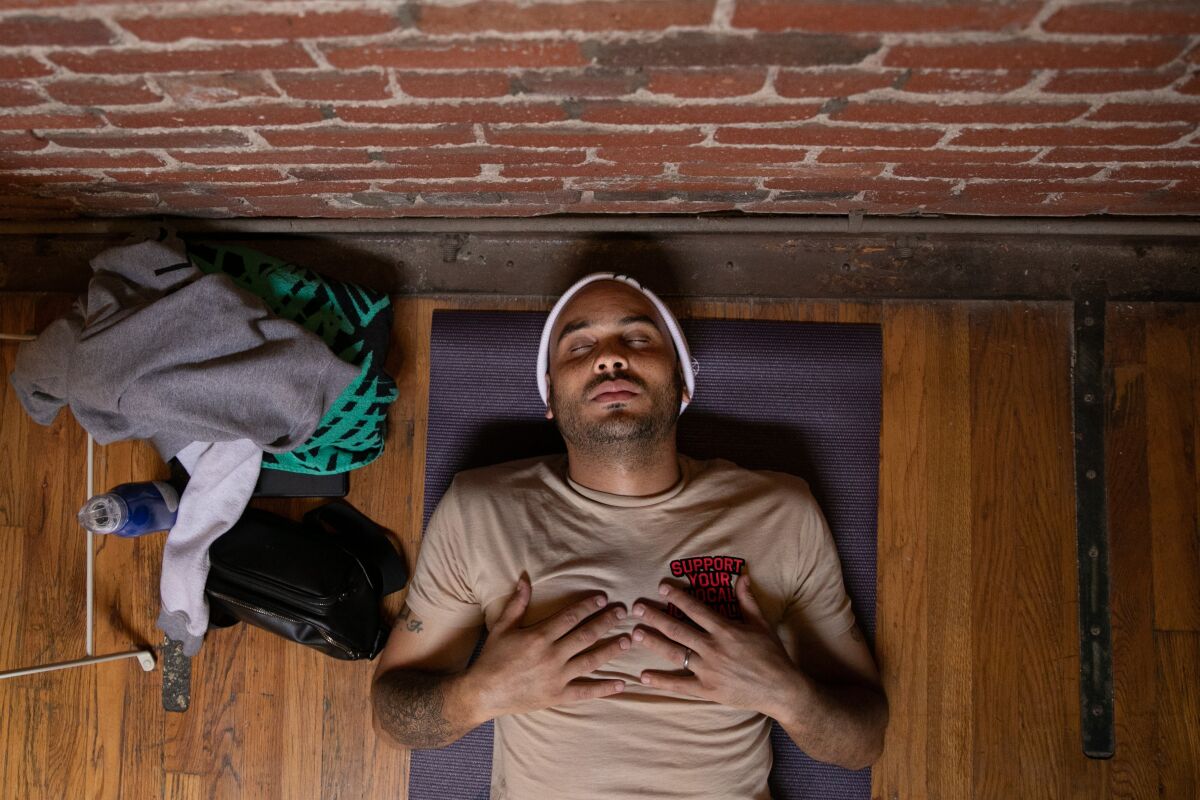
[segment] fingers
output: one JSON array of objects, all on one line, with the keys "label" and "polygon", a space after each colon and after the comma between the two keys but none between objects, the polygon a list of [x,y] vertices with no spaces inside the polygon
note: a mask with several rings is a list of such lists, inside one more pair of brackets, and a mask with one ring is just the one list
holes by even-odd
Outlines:
[{"label": "fingers", "polygon": [[702,689],[699,678],[693,676],[683,676],[668,672],[652,670],[646,670],[641,673],[640,681],[643,685],[694,697],[702,697]]},{"label": "fingers", "polygon": [[622,692],[625,687],[624,682],[619,680],[608,680],[576,679],[566,685],[560,698],[561,702],[574,702],[605,697]]},{"label": "fingers", "polygon": [[613,660],[632,646],[629,637],[622,636],[594,649],[577,655],[568,660],[566,666],[569,676],[576,677],[590,673]]},{"label": "fingers", "polygon": [[711,633],[715,628],[726,624],[726,620],[720,616],[705,604],[691,595],[685,590],[664,583],[659,586],[659,595],[677,607],[702,628]]},{"label": "fingers", "polygon": [[553,641],[562,637],[599,610],[607,605],[607,598],[602,594],[592,596],[566,607],[545,621],[544,629]]},{"label": "fingers", "polygon": [[[688,648],[667,638],[653,629],[645,628],[635,630],[632,637],[635,642],[660,656],[669,663],[676,665],[676,669],[683,669],[683,662],[688,653]],[[689,663],[690,669],[700,657],[693,648]]]},{"label": "fingers", "polygon": [[670,640],[696,651],[703,651],[706,647],[706,634],[696,629],[688,624],[644,603],[640,602],[634,605],[633,612],[635,617],[640,616],[647,625],[651,626]]},{"label": "fingers", "polygon": [[518,581],[514,592],[510,597],[495,624],[494,630],[502,630],[515,626],[522,618],[528,606],[531,595],[530,585],[523,576]]},{"label": "fingers", "polygon": [[746,617],[764,626],[769,627],[754,594],[749,585],[749,575],[740,575],[736,581],[735,586],[735,594]]},{"label": "fingers", "polygon": [[598,615],[570,631],[559,641],[559,645],[564,654],[569,656],[577,654],[592,646],[622,619],[627,615],[623,607],[615,605],[603,613]]}]

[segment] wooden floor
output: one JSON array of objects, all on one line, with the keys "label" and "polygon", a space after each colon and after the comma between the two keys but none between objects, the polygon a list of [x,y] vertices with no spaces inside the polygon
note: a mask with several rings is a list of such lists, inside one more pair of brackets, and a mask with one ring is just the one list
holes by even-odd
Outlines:
[{"label": "wooden floor", "polygon": [[[1110,762],[1086,760],[1080,746],[1072,443],[1069,382],[1071,310],[1067,304],[973,303],[795,304],[691,304],[691,315],[883,323],[884,352],[877,651],[892,709],[885,754],[873,771],[876,798],[1194,798],[1200,795],[1200,542],[1197,530],[1200,435],[1200,308],[1119,304],[1108,308],[1108,481],[1111,527],[1117,754]],[[78,798],[405,798],[408,755],[378,743],[371,728],[367,695],[371,664],[334,661],[251,628],[212,633],[194,664],[192,707],[186,714],[166,714],[160,706],[160,672],[142,673],[131,661],[0,682],[0,798]],[[5,381],[0,410],[0,670],[84,655],[85,539],[72,519],[85,494],[85,436],[66,412],[48,429],[29,423]],[[401,387],[386,455],[353,477],[350,501],[402,536],[410,563],[418,545],[430,316],[434,307],[546,308],[539,303],[417,299],[399,302],[392,369]],[[154,626],[161,538],[97,542],[96,651],[103,654],[161,640]],[[96,448],[96,487],[159,476],[164,469],[148,446],[125,444]],[[65,309],[69,298],[0,294],[0,332],[37,331]],[[2,372],[12,369],[15,346],[0,342]],[[303,504],[275,503],[275,508],[299,512]]]}]

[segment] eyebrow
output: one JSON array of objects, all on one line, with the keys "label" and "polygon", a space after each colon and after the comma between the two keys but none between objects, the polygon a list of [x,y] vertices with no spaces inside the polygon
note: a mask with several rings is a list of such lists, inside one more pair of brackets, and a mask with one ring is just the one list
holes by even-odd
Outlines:
[{"label": "eyebrow", "polygon": [[[559,344],[567,336],[577,331],[592,326],[592,321],[585,319],[581,320],[577,320],[567,324],[560,333],[558,340]],[[627,316],[619,320],[619,325],[623,326],[638,323],[646,323],[656,328],[656,322],[648,315],[641,314]]]}]

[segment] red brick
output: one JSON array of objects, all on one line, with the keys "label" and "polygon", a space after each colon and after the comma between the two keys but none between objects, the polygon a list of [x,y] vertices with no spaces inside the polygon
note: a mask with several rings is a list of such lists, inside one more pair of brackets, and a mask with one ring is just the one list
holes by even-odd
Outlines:
[{"label": "red brick", "polygon": [[691,215],[717,211],[729,210],[735,206],[731,203],[699,202],[673,202],[615,201],[580,203],[570,208],[571,213],[606,214],[684,214]]},{"label": "red brick", "polygon": [[1143,165],[1129,165],[1120,167],[1113,172],[1112,177],[1117,180],[1182,180],[1193,182],[1200,180],[1200,165],[1183,166],[1177,165],[1168,166],[1160,165],[1149,166]]},{"label": "red brick", "polygon": [[1035,149],[1018,151],[926,149],[826,149],[818,157],[818,162],[831,163],[901,162],[942,163],[1016,163],[1028,161],[1041,151]]},{"label": "red brick", "polygon": [[328,180],[324,181],[304,180],[297,180],[284,183],[270,183],[248,186],[238,186],[231,190],[241,197],[287,197],[285,196],[348,193],[369,190],[371,186],[370,181],[363,180],[355,181],[344,181]]},{"label": "red brick", "polygon": [[469,146],[465,147],[424,148],[418,149],[383,151],[378,154],[379,159],[388,163],[409,165],[424,164],[551,164],[566,165],[583,163],[586,158],[586,151],[578,149],[556,149],[534,150],[512,147]]},{"label": "red brick", "polygon": [[809,152],[805,149],[753,147],[702,147],[660,146],[656,147],[612,147],[600,149],[597,154],[600,159],[618,162],[644,162],[653,161],[685,163],[733,163],[737,164],[784,163],[803,161]]},{"label": "red brick", "polygon": [[8,155],[0,156],[0,169],[95,169],[118,168],[151,168],[163,166],[163,161],[150,153],[109,154],[89,151],[60,152],[23,156]]},{"label": "red brick", "polygon": [[954,184],[950,181],[942,182],[930,179],[912,180],[902,180],[886,178],[861,178],[849,176],[822,176],[817,175],[795,178],[775,178],[766,180],[763,185],[767,188],[787,191],[824,192],[852,191],[857,192],[870,189],[874,190],[929,191],[939,188],[948,189]]},{"label": "red brick", "polygon": [[514,103],[430,103],[383,106],[337,106],[335,111],[339,119],[354,123],[417,124],[452,123],[522,123],[555,122],[565,120],[568,115],[558,103]]},{"label": "red brick", "polygon": [[1011,103],[971,104],[874,102],[852,102],[840,111],[830,114],[830,118],[842,121],[892,123],[1037,123],[1069,121],[1087,112],[1091,106],[1084,104]]},{"label": "red brick", "polygon": [[811,119],[821,110],[820,104],[698,104],[692,105],[629,103],[597,103],[587,103],[579,117],[584,121],[596,123],[650,125],[719,123],[787,122]]},{"label": "red brick", "polygon": [[66,184],[91,184],[95,182],[95,178],[87,173],[47,172],[31,172],[27,173],[8,173],[0,177],[0,186],[15,187],[32,187],[36,189],[43,186]]},{"label": "red brick", "polygon": [[654,177],[655,178],[582,179],[574,182],[575,187],[583,190],[606,191],[667,192],[735,192],[756,191],[757,187],[753,179],[736,180],[731,178],[720,180],[670,176]]},{"label": "red brick", "polygon": [[242,99],[264,97],[277,98],[280,93],[259,73],[236,72],[220,73],[201,73],[185,75],[167,75],[157,76],[157,82],[178,104],[188,106],[209,106]]},{"label": "red brick", "polygon": [[1200,73],[1190,77],[1186,82],[1176,89],[1176,91],[1183,94],[1192,95],[1200,94]]},{"label": "red brick", "polygon": [[902,81],[897,81],[897,87],[906,92],[932,94],[955,92],[976,92],[996,94],[1006,93],[1026,85],[1033,78],[1033,73],[1026,70],[1007,70],[998,72],[978,71],[968,71],[921,70],[909,73]]},{"label": "red brick", "polygon": [[566,190],[551,192],[517,192],[501,191],[503,184],[499,184],[496,191],[442,192],[426,186],[420,195],[423,201],[432,205],[456,205],[485,206],[492,204],[519,204],[558,205],[576,202],[580,196],[580,192]]},{"label": "red brick", "polygon": [[114,40],[113,32],[98,19],[68,19],[53,17],[29,16],[19,16],[0,19],[0,46],[36,46],[40,45],[85,46],[106,45]]},{"label": "red brick", "polygon": [[877,176],[883,169],[883,163],[846,165],[798,164],[787,166],[767,166],[752,163],[738,164],[681,163],[678,168],[678,174],[692,176],[741,176],[761,178],[865,178]]},{"label": "red brick", "polygon": [[1200,33],[1200,12],[1191,1],[1172,3],[1115,3],[1082,5],[1063,8],[1042,24],[1044,30],[1056,33],[1082,33],[1111,34],[1123,36],[1144,35],[1158,35],[1169,36]]},{"label": "red brick", "polygon": [[888,52],[884,60],[887,66],[927,68],[990,69],[1020,70],[1037,69],[1129,68],[1154,68],[1168,63],[1180,54],[1185,43],[1183,39],[1145,41],[1090,43],[1040,42],[1024,40],[929,46],[913,45],[897,45]]},{"label": "red brick", "polygon": [[562,179],[522,180],[497,180],[455,181],[436,183],[422,180],[412,181],[398,181],[379,185],[383,191],[419,193],[423,192],[446,193],[531,192],[557,191],[563,189]]},{"label": "red brick", "polygon": [[82,52],[65,51],[51,53],[47,56],[54,63],[80,73],[111,74],[169,72],[191,72],[200,67],[208,71],[277,69],[315,67],[313,61],[303,48],[296,44],[256,45],[197,48],[175,47],[165,50],[111,49]]},{"label": "red brick", "polygon": [[465,43],[451,42],[444,43],[417,40],[376,45],[330,46],[322,47],[328,61],[336,68],[354,68],[378,66],[412,69],[500,69],[520,67],[536,68],[585,66],[587,62],[577,42],[552,40],[533,41],[529,40],[512,41],[478,40]]},{"label": "red brick", "polygon": [[652,93],[670,95],[678,97],[733,97],[754,94],[764,87],[767,71],[762,68],[729,69],[656,69],[651,71],[647,88]]},{"label": "red brick", "polygon": [[1160,70],[1088,71],[1059,73],[1041,91],[1049,93],[1094,94],[1108,94],[1113,92],[1134,91],[1147,91],[1167,87],[1181,76],[1183,68],[1179,66],[1170,66]]},{"label": "red brick", "polygon": [[617,0],[610,2],[538,3],[522,6],[506,2],[490,2],[486,1],[452,6],[430,4],[420,5],[417,15],[419,28],[427,33],[446,34],[497,31],[505,32],[579,30],[604,32],[645,30],[658,31],[673,26],[708,26],[712,17],[714,0]]},{"label": "red brick", "polygon": [[148,112],[126,112],[108,113],[108,118],[113,125],[124,128],[141,128],[156,127],[173,128],[227,126],[275,126],[296,125],[321,121],[325,118],[319,108],[282,105],[256,105],[247,107],[228,107],[164,110]]},{"label": "red brick", "polygon": [[1025,27],[1041,7],[1041,2],[1025,2],[1009,4],[967,3],[884,3],[858,2],[851,5],[835,2],[798,2],[794,0],[739,0],[732,22],[733,26],[769,31],[797,29],[813,32],[860,32],[990,30]]},{"label": "red brick", "polygon": [[0,56],[0,79],[38,77],[51,74],[52,70],[41,62],[34,58],[26,56]]},{"label": "red brick", "polygon": [[662,163],[639,164],[635,163],[611,164],[584,164],[560,166],[549,165],[515,166],[504,166],[501,171],[502,177],[521,178],[556,177],[560,178],[583,177],[597,178],[601,177],[622,178],[633,176],[651,177],[661,175],[664,169]]},{"label": "red brick", "polygon": [[89,114],[67,114],[43,113],[41,114],[28,114],[0,115],[0,129],[68,129],[97,127],[102,124],[101,120],[96,116]]},{"label": "red brick", "polygon": [[636,92],[647,82],[643,71],[625,68],[609,70],[601,69],[573,70],[567,71],[561,70],[523,73],[512,81],[513,90],[521,93],[590,98],[607,97],[618,97]]},{"label": "red brick", "polygon": [[329,216],[330,208],[326,200],[318,197],[261,197],[253,199],[248,206],[260,215],[295,217],[318,217],[323,218]]},{"label": "red brick", "polygon": [[317,164],[364,164],[370,161],[368,151],[339,148],[298,150],[294,149],[275,149],[259,151],[194,151],[180,150],[170,151],[169,155],[178,161],[191,164],[214,166],[228,166],[288,164],[306,165]]},{"label": "red brick", "polygon": [[872,37],[856,37],[828,34],[786,33],[767,33],[750,37],[724,33],[684,32],[671,34],[651,41],[624,40],[589,43],[588,51],[598,65],[640,68],[665,66],[672,67],[716,67],[777,65],[787,67],[802,67],[856,64],[880,48],[879,39]]},{"label": "red brick", "polygon": [[66,147],[109,149],[179,148],[234,147],[246,146],[250,143],[242,133],[231,131],[203,131],[181,132],[172,131],[161,133],[138,133],[126,132],[101,134],[95,133],[81,134],[53,134],[49,138],[53,143]]},{"label": "red brick", "polygon": [[894,86],[905,74],[899,70],[887,71],[846,70],[820,71],[786,70],[780,71],[775,81],[775,89],[778,94],[785,97],[816,97],[820,98],[845,97],[864,92]]},{"label": "red brick", "polygon": [[431,74],[427,73],[401,73],[397,75],[397,80],[402,92],[410,96],[427,98],[490,97],[505,96],[509,94],[514,79],[504,72],[474,72],[468,73]]},{"label": "red brick", "polygon": [[804,125],[786,128],[720,128],[713,139],[724,144],[734,144],[812,146],[825,146],[931,147],[942,138],[943,132],[939,130],[924,129],[890,130],[867,127],[847,126]]},{"label": "red brick", "polygon": [[62,80],[44,84],[45,91],[57,101],[68,104],[86,106],[109,106],[147,104],[161,101],[163,97],[150,88],[144,79],[139,77],[134,79],[111,81],[87,80]]},{"label": "red brick", "polygon": [[1025,180],[1041,179],[1045,180],[1082,179],[1091,177],[1099,173],[1103,167],[1098,165],[1061,167],[1038,164],[1019,165],[1003,164],[935,164],[925,163],[905,164],[901,163],[893,167],[893,174],[903,177],[920,177],[954,179],[1002,179]]},{"label": "red brick", "polygon": [[611,130],[595,129],[561,128],[548,130],[544,128],[498,128],[488,127],[485,132],[486,139],[491,143],[524,147],[640,147],[660,145],[680,145],[700,143],[706,136],[699,129],[674,130],[660,130],[649,132],[616,132]]},{"label": "red brick", "polygon": [[1121,195],[1136,196],[1160,187],[1162,183],[1123,183],[1107,181],[1089,185],[1085,184],[1051,183],[1032,181],[1024,182],[968,183],[957,197],[963,201],[993,201],[1010,202],[1031,201],[1035,198],[1041,198],[1050,193],[1068,193],[1075,198],[1081,198],[1087,196]]},{"label": "red brick", "polygon": [[273,130],[269,129],[260,131],[261,135],[272,145],[278,147],[389,147],[428,146],[444,144],[459,144],[472,142],[476,139],[469,126],[444,126],[434,129],[407,130],[392,128],[327,127],[319,128]]},{"label": "red brick", "polygon": [[1089,120],[1104,121],[1131,121],[1162,122],[1179,121],[1200,122],[1200,102],[1188,103],[1170,103],[1153,102],[1149,103],[1108,103],[1087,116]]},{"label": "red brick", "polygon": [[1090,147],[1060,147],[1052,150],[1041,160],[1045,162],[1060,163],[1098,163],[1103,164],[1115,162],[1187,162],[1200,161],[1200,146],[1166,148],[1112,148]]},{"label": "red brick", "polygon": [[480,164],[472,163],[427,164],[404,166],[379,163],[374,166],[363,167],[313,166],[302,168],[294,168],[288,171],[297,178],[306,181],[362,181],[397,180],[407,178],[435,179],[440,178],[468,178],[477,177],[480,172]]},{"label": "red brick", "polygon": [[280,87],[291,97],[312,100],[379,100],[392,98],[386,76],[381,72],[372,71],[356,72],[276,72],[275,77]]},{"label": "red brick", "polygon": [[136,171],[115,170],[104,173],[115,180],[130,183],[188,183],[201,185],[212,183],[235,183],[239,182],[260,183],[286,180],[286,175],[276,170],[251,168],[238,170],[202,169],[187,169]]},{"label": "red brick", "polygon": [[0,108],[10,108],[34,105],[39,105],[46,102],[42,95],[38,93],[32,83],[14,83],[0,83]]},{"label": "red brick", "polygon": [[197,16],[170,16],[152,15],[136,18],[119,18],[117,22],[140,39],[152,42],[173,42],[188,38],[215,40],[248,40],[325,38],[343,36],[365,36],[390,32],[398,27],[397,17],[387,13],[362,10],[323,13],[292,10],[286,13]]},{"label": "red brick", "polygon": [[1012,146],[1085,146],[1108,145],[1151,145],[1172,143],[1195,130],[1191,125],[1163,127],[1131,126],[1111,128],[1095,128],[1076,126],[1006,129],[965,129],[950,142],[953,146],[974,146],[989,147]]}]

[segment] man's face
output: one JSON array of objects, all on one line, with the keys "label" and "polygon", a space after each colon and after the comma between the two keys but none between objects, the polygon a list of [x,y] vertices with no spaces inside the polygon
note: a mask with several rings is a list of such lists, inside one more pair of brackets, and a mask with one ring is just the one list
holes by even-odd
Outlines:
[{"label": "man's face", "polygon": [[549,398],[547,418],[555,419],[565,440],[576,447],[588,449],[627,449],[655,443],[672,434],[681,402],[683,386],[672,339],[655,307],[645,296],[628,285],[613,281],[599,281],[588,285],[572,298],[556,321],[549,343]]}]

